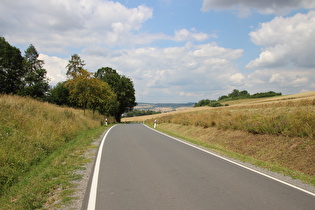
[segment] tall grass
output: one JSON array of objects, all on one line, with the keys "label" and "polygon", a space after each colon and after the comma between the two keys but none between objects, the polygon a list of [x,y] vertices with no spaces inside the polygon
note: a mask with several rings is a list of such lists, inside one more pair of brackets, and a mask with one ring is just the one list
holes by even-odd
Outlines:
[{"label": "tall grass", "polygon": [[91,112],[83,116],[83,111],[69,108],[64,108],[34,100],[34,99],[15,96],[1,95],[0,98],[0,196],[11,186],[20,180],[26,172],[28,172],[32,166],[38,164],[54,151],[61,147],[74,138],[83,131],[100,126],[101,116],[97,115],[93,116]]},{"label": "tall grass", "polygon": [[315,137],[315,99],[305,99],[303,100],[289,101],[247,105],[216,108],[205,111],[184,113],[165,115],[157,120],[161,123],[172,123],[186,125],[200,126],[204,128],[212,127],[216,127],[220,129],[228,129],[245,131],[256,134],[265,134],[280,135],[292,137],[306,137],[314,139]]}]

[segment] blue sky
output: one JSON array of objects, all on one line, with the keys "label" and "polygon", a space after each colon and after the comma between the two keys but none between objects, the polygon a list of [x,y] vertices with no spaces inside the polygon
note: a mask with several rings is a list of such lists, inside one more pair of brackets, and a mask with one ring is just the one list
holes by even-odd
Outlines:
[{"label": "blue sky", "polygon": [[22,52],[31,44],[35,46],[44,62],[51,85],[66,80],[66,66],[72,54],[78,53],[85,62],[87,70],[94,72],[99,68],[109,66],[133,80],[136,91],[137,102],[196,102],[202,99],[215,99],[230,92],[234,89],[246,90],[252,93],[263,92],[271,90],[285,94],[291,94],[315,90],[315,60],[313,55],[315,50],[315,2],[311,0],[189,0],[121,0],[115,1],[97,0],[39,1],[41,0],[17,1],[3,0],[0,4],[0,36],[4,36],[10,44],[20,48]]}]

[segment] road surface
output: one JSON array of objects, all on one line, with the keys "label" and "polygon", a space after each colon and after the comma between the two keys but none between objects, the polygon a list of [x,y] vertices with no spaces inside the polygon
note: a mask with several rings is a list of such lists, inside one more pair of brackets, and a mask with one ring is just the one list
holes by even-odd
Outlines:
[{"label": "road surface", "polygon": [[287,209],[315,209],[315,194],[305,192],[274,180],[208,153],[175,140],[159,133],[141,124],[126,124],[112,127],[101,144],[91,186],[87,191],[86,199],[83,204],[83,209],[157,209],[243,209]]}]

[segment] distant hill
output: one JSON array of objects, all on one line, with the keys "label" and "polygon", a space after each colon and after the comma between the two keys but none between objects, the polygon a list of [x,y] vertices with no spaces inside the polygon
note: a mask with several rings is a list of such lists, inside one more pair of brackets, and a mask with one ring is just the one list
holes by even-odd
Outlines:
[{"label": "distant hill", "polygon": [[188,103],[137,103],[139,104],[135,107],[134,107],[135,109],[144,110],[152,110],[156,111],[167,112],[173,111],[184,110],[192,107],[196,104],[194,102],[190,102]]}]

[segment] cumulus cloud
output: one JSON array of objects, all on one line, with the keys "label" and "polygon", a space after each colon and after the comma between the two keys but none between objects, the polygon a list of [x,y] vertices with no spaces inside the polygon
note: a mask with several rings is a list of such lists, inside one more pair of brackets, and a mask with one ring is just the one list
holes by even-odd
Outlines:
[{"label": "cumulus cloud", "polygon": [[249,34],[252,42],[257,45],[262,47],[262,51],[259,56],[259,57],[249,62],[246,67],[255,71],[249,74],[247,84],[253,88],[262,87],[268,87],[275,90],[286,90],[286,94],[296,93],[305,90],[310,90],[314,89],[312,81],[315,81],[315,76],[314,72],[315,68],[315,62],[313,54],[315,50],[315,11],[310,11],[305,14],[297,14],[291,17],[277,17],[270,21],[271,22],[262,23],[259,28]]},{"label": "cumulus cloud", "polygon": [[265,69],[257,70],[247,75],[246,81],[243,87],[247,88],[253,92],[257,92],[268,91],[273,90],[278,92],[282,92],[285,90],[284,94],[292,94],[305,91],[306,90],[310,91],[315,89],[313,85],[315,80],[315,76],[312,70],[305,68],[277,68],[275,69],[271,68],[269,69]]},{"label": "cumulus cloud", "polygon": [[252,42],[255,44],[263,47],[262,51],[259,57],[252,61],[246,66],[249,68],[276,67],[291,65],[298,67],[315,68],[315,60],[313,54],[315,50],[315,11],[311,11],[306,14],[296,14],[295,16],[286,18],[280,17],[275,17],[272,21],[261,24],[259,30],[253,31],[249,34]]},{"label": "cumulus cloud", "polygon": [[152,9],[142,5],[135,8],[128,8],[118,2],[97,0],[89,1],[78,1],[74,0],[60,1],[49,0],[45,1],[34,0],[26,1],[21,0],[13,1],[5,0],[1,2],[0,13],[0,34],[2,34],[10,41],[23,44],[30,42],[41,46],[47,53],[52,45],[59,48],[72,47],[81,47],[82,45],[115,44],[125,44],[131,40],[124,37],[132,36],[134,32],[140,30],[143,23],[152,17],[153,11]]},{"label": "cumulus cloud", "polygon": [[44,63],[44,68],[45,68],[47,72],[47,76],[50,80],[50,85],[55,86],[58,82],[65,81],[66,79],[66,71],[67,73],[66,67],[68,63],[68,60],[62,59],[55,56],[49,56],[44,54],[40,54],[39,57],[40,60],[44,60],[45,64]]},{"label": "cumulus cloud", "polygon": [[240,16],[245,16],[250,14],[250,10],[256,10],[263,14],[285,14],[294,9],[298,9],[303,8],[310,9],[315,8],[315,2],[312,0],[203,0],[202,10],[205,11],[213,9],[218,10],[237,10]]},{"label": "cumulus cloud", "polygon": [[147,21],[153,17],[153,9],[143,5],[132,8],[127,7],[118,2],[100,0],[82,1],[73,0],[61,1],[48,0],[46,1],[33,0],[27,1],[20,0],[12,1],[5,0],[1,2],[0,13],[0,34],[10,42],[22,45],[28,45],[31,43],[38,47],[38,51],[48,54],[52,53],[67,54],[74,49],[106,47],[133,47],[154,42],[158,40],[168,40],[180,42],[185,41],[203,41],[216,36],[199,32],[195,29],[182,29],[174,32],[174,35],[168,35],[161,33],[147,33],[141,31],[143,23]]},{"label": "cumulus cloud", "polygon": [[[201,33],[194,32],[197,30],[193,29],[190,31],[186,29],[182,29],[180,30],[175,32],[174,40],[177,41],[185,41],[190,40],[203,41],[207,40],[210,36],[207,34],[203,33],[199,32]],[[215,37],[215,35],[212,35],[212,37]]]}]

